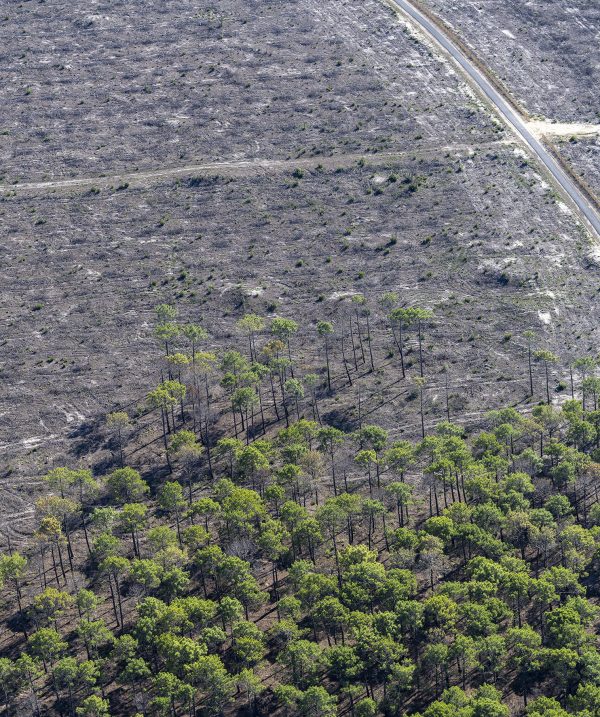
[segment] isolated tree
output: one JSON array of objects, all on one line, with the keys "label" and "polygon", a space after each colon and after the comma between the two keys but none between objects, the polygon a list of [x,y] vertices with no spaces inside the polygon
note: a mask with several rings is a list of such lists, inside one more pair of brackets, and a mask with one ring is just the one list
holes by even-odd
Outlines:
[{"label": "isolated tree", "polygon": [[147,397],[147,401],[151,408],[159,409],[161,414],[163,440],[167,462],[170,470],[171,468],[167,435],[171,432],[171,428],[169,418],[169,412],[176,403],[175,397],[162,385],[148,393]]},{"label": "isolated tree", "polygon": [[[106,558],[100,563],[99,568],[100,573],[106,575],[108,579],[116,625],[123,628],[124,624],[121,591],[121,582],[129,569],[129,562],[125,557],[114,555]],[[118,605],[118,614],[117,611],[117,603]]]},{"label": "isolated tree", "polygon": [[345,434],[337,428],[329,426],[318,429],[317,436],[318,448],[323,453],[328,454],[330,460],[331,472],[334,495],[337,495],[337,488],[335,466],[335,453],[337,448],[342,445],[345,439]]},{"label": "isolated tree", "polygon": [[181,422],[185,424],[184,405],[184,401],[187,391],[186,385],[177,380],[167,380],[161,383],[161,387],[168,393],[172,400],[171,403],[171,411],[173,430],[175,426],[175,421],[173,407],[176,403],[179,403],[180,409]]},{"label": "isolated tree", "polygon": [[79,622],[77,629],[77,633],[85,646],[88,659],[98,659],[101,648],[111,645],[114,641],[114,635],[108,628],[103,620],[90,620],[84,619]]},{"label": "isolated tree", "polygon": [[177,310],[174,306],[164,303],[155,306],[155,311],[158,323],[164,323],[169,321],[173,321],[177,315]]},{"label": "isolated tree", "polygon": [[234,476],[234,470],[238,456],[245,446],[242,441],[236,438],[227,438],[229,437],[220,439],[217,443],[215,452],[218,458],[226,460],[230,479],[233,480]]},{"label": "isolated tree", "polygon": [[303,379],[305,386],[309,389],[311,398],[312,412],[314,421],[321,422],[318,406],[317,391],[317,387],[319,383],[319,378],[317,374],[313,373],[309,373],[304,375]]},{"label": "isolated tree", "polygon": [[408,310],[403,308],[395,308],[390,312],[389,317],[390,324],[394,341],[399,351],[401,363],[402,377],[404,378],[406,374],[405,367],[403,329],[404,329],[409,318]]},{"label": "isolated tree", "polygon": [[257,708],[256,699],[266,688],[259,676],[254,673],[252,669],[244,668],[236,677],[237,689],[244,695],[247,702],[251,707],[253,714],[256,714]]},{"label": "isolated tree", "polygon": [[74,471],[66,467],[57,467],[50,470],[43,476],[43,480],[54,490],[58,491],[61,498],[65,498],[70,488],[73,484],[74,478]]},{"label": "isolated tree", "polygon": [[425,645],[422,660],[422,668],[426,668],[430,672],[433,668],[435,683],[435,687],[434,694],[436,698],[440,692],[440,683],[443,683],[445,678],[446,686],[449,686],[449,680],[448,669],[450,661],[449,650],[448,645],[442,642],[433,642]]},{"label": "isolated tree", "polygon": [[59,618],[63,616],[65,612],[74,602],[73,597],[68,593],[49,586],[42,592],[35,596],[31,608],[32,616],[38,626],[46,626],[51,622],[56,629]]},{"label": "isolated tree", "polygon": [[320,686],[312,686],[303,692],[299,702],[300,714],[304,717],[335,717],[337,713],[337,700],[335,696],[328,693],[324,687]]},{"label": "isolated tree", "polygon": [[165,483],[161,488],[158,494],[157,501],[159,506],[169,515],[175,518],[177,534],[180,545],[181,543],[181,535],[180,524],[181,516],[186,504],[181,485],[175,481],[171,481]]},{"label": "isolated tree", "polygon": [[[176,378],[172,379],[180,383],[182,382],[182,377],[183,373],[191,363],[191,357],[184,353],[180,352],[172,352],[166,359],[169,369],[169,379],[173,374]],[[182,415],[182,422],[185,422],[185,416]],[[176,369],[172,373],[171,369]]]},{"label": "isolated tree", "polygon": [[542,642],[541,637],[531,626],[525,625],[521,627],[515,627],[508,630],[506,636],[506,642],[509,653],[508,665],[517,672],[517,686],[524,698],[525,705],[527,705],[528,697],[535,673],[540,668],[540,650]]},{"label": "isolated tree", "polygon": [[324,535],[330,539],[333,548],[338,578],[341,582],[339,567],[339,556],[337,535],[345,521],[347,517],[342,505],[334,498],[329,498],[322,506],[317,509],[315,516],[322,530]]},{"label": "isolated tree", "polygon": [[288,550],[288,546],[291,536],[279,520],[268,520],[263,523],[260,534],[257,539],[257,544],[261,549],[267,559],[271,561],[272,567],[272,577],[273,593],[276,601],[279,599],[278,584],[278,575],[277,562]]},{"label": "isolated tree", "polygon": [[530,396],[533,396],[534,392],[533,383],[532,356],[532,342],[535,337],[535,332],[528,330],[523,334],[527,341],[528,367],[529,378]]},{"label": "isolated tree", "polygon": [[466,689],[467,671],[477,666],[477,653],[475,640],[469,636],[458,634],[455,638],[453,642],[449,647],[449,655],[450,659],[455,659],[461,679],[463,689]]},{"label": "isolated tree", "polygon": [[255,389],[249,386],[244,386],[236,389],[231,396],[232,409],[239,412],[241,421],[241,430],[246,432],[246,443],[249,443],[250,428],[249,413],[258,403],[258,397]]},{"label": "isolated tree", "polygon": [[231,701],[235,687],[234,679],[230,676],[218,655],[205,655],[186,667],[188,681],[202,693],[207,715],[220,715],[227,704]]},{"label": "isolated tree", "polygon": [[404,482],[394,482],[386,486],[385,491],[395,498],[399,527],[404,527],[405,521],[408,522],[408,506],[412,503],[413,486],[410,485]]},{"label": "isolated tree", "polygon": [[63,561],[61,548],[66,542],[61,526],[60,521],[53,516],[48,515],[43,518],[35,534],[40,550],[40,572],[43,579],[44,588],[47,586],[46,581],[45,556],[46,548],[50,548],[54,572],[57,584],[58,586],[60,582],[56,558],[58,556],[63,578],[66,583],[66,574]]},{"label": "isolated tree", "polygon": [[326,359],[327,379],[327,386],[330,393],[332,389],[331,382],[330,359],[330,345],[329,338],[333,332],[333,327],[332,323],[325,321],[319,321],[317,324],[317,333],[323,338]]},{"label": "isolated tree", "polygon": [[119,452],[119,458],[121,467],[125,466],[124,465],[123,442],[123,438],[130,425],[130,420],[127,412],[123,411],[108,413],[106,420],[107,426],[116,439]]},{"label": "isolated tree", "polygon": [[[403,328],[407,328],[415,324],[417,325],[417,333],[419,353],[420,376],[423,377],[422,329],[424,324],[433,317],[433,312],[429,310],[416,307],[410,307],[406,308],[395,308],[390,314],[390,320],[395,341],[400,353],[401,362],[402,376],[405,377],[404,349]],[[397,327],[398,335],[396,338],[395,328]]]},{"label": "isolated tree", "polygon": [[44,627],[39,629],[29,638],[28,645],[28,651],[32,657],[37,658],[42,661],[44,667],[44,671],[48,673],[48,668],[55,662],[58,657],[64,653],[69,644],[63,640],[58,632],[52,628]]},{"label": "isolated tree", "polygon": [[358,451],[354,458],[355,463],[365,469],[366,469],[369,489],[369,494],[373,496],[372,466],[377,465],[377,456],[374,450],[370,449],[364,449]]},{"label": "isolated tree", "polygon": [[175,339],[180,335],[180,327],[176,324],[172,322],[164,322],[155,326],[154,335],[158,341],[164,344],[165,352],[165,356],[168,358],[170,354],[170,346]]},{"label": "isolated tree", "polygon": [[72,479],[71,486],[74,493],[77,498],[81,515],[81,523],[88,552],[90,552],[90,547],[86,516],[89,509],[89,506],[96,497],[99,490],[99,483],[90,470],[86,469],[78,469],[72,472]]},{"label": "isolated tree", "polygon": [[386,509],[384,505],[381,501],[367,498],[363,501],[362,508],[362,512],[367,524],[367,541],[369,549],[371,548],[372,538],[376,528],[376,516],[382,516],[384,523],[384,535],[386,534],[385,525],[385,519]]},{"label": "isolated tree", "polygon": [[419,556],[419,560],[424,570],[428,573],[431,591],[433,592],[437,576],[445,561],[444,554],[444,545],[441,539],[433,535],[423,534],[420,539],[418,548]]},{"label": "isolated tree", "polygon": [[600,394],[600,377],[594,376],[587,376],[582,382],[583,405],[585,411],[585,398],[591,394],[593,401],[593,411],[598,411],[598,397]]},{"label": "isolated tree", "polygon": [[0,589],[6,584],[12,584],[17,601],[19,612],[22,616],[23,612],[22,591],[22,584],[26,576],[28,564],[27,558],[22,555],[18,552],[13,552],[9,555],[4,555],[0,556]]},{"label": "isolated tree", "polygon": [[375,455],[375,459],[374,464],[376,468],[377,482],[377,486],[380,487],[380,467],[382,460],[382,453],[387,444],[388,438],[387,431],[380,427],[375,425],[364,425],[356,432],[354,437],[357,442],[360,449],[372,450]]},{"label": "isolated tree", "polygon": [[415,463],[415,450],[412,444],[407,441],[398,441],[393,443],[389,449],[385,453],[383,457],[383,462],[391,472],[399,477],[401,482],[404,482],[404,478],[406,471]]},{"label": "isolated tree", "polygon": [[193,323],[189,323],[181,326],[181,333],[190,343],[192,362],[195,360],[197,346],[201,341],[205,341],[208,337],[208,332],[201,326]]},{"label": "isolated tree", "polygon": [[6,714],[10,712],[11,703],[18,691],[18,674],[17,669],[11,660],[5,657],[0,657],[0,692],[3,697],[4,706]]},{"label": "isolated tree", "polygon": [[286,345],[292,378],[294,377],[292,353],[291,350],[291,338],[298,332],[298,324],[293,320],[281,317],[275,317],[271,323],[271,333]]},{"label": "isolated tree", "polygon": [[433,312],[429,310],[420,308],[415,308],[413,311],[413,322],[416,321],[417,325],[417,329],[419,352],[420,375],[422,379],[424,374],[423,369],[422,337],[423,324],[433,318]]},{"label": "isolated tree", "polygon": [[211,413],[212,399],[209,381],[209,377],[214,371],[217,364],[217,355],[208,351],[193,351],[192,356],[192,362],[189,370],[192,378],[191,397],[193,416],[193,431],[199,430],[207,450],[207,456],[210,470],[212,475],[210,428],[211,424]]},{"label": "isolated tree", "polygon": [[157,324],[154,330],[155,337],[165,343],[165,352],[168,357],[169,354],[169,342],[175,339],[179,333],[179,327],[173,322],[177,314],[177,309],[169,304],[159,304],[155,309],[157,320]]},{"label": "isolated tree", "polygon": [[115,502],[119,503],[134,502],[141,500],[149,491],[149,486],[141,477],[138,471],[130,467],[115,469],[108,476],[106,480],[107,487],[111,496]]},{"label": "isolated tree", "polygon": [[586,379],[593,371],[598,364],[597,360],[590,356],[585,356],[577,359],[573,362],[573,367],[578,370],[580,378],[580,382],[582,389],[582,397],[583,409],[585,412],[586,406],[586,399],[584,387],[584,383]]},{"label": "isolated tree", "polygon": [[74,714],[75,692],[82,689],[88,691],[94,687],[99,677],[99,672],[98,665],[94,662],[89,660],[78,662],[75,658],[67,656],[59,660],[54,666],[52,672],[52,678],[54,689],[60,694],[61,692],[66,693],[66,702],[69,708],[70,714]]},{"label": "isolated tree", "polygon": [[295,686],[303,688],[311,684],[315,680],[321,665],[323,658],[323,650],[317,643],[302,639],[290,643],[283,648],[277,657],[277,661],[284,666],[290,671],[291,679]]},{"label": "isolated tree", "polygon": [[263,318],[255,314],[245,314],[237,323],[237,328],[248,336],[250,361],[254,361],[257,357],[256,344],[256,334],[264,330],[265,326],[265,322]]},{"label": "isolated tree", "polygon": [[133,584],[138,586],[144,594],[150,591],[156,589],[160,586],[164,573],[164,568],[158,563],[151,559],[134,559],[131,563],[129,571],[129,578]]},{"label": "isolated tree", "polygon": [[321,476],[323,468],[323,459],[321,454],[314,450],[309,450],[300,456],[300,465],[310,490],[313,492],[316,504],[319,505],[319,479]]},{"label": "isolated tree", "polygon": [[13,663],[22,691],[26,689],[29,693],[31,701],[36,717],[40,717],[41,713],[39,701],[36,689],[36,682],[42,677],[44,672],[39,660],[30,656],[27,652],[23,652]]},{"label": "isolated tree", "polygon": [[362,352],[362,336],[360,328],[360,318],[364,316],[366,327],[366,340],[369,357],[370,370],[374,372],[375,368],[372,346],[372,342],[370,322],[370,318],[371,312],[368,306],[367,299],[363,294],[357,294],[352,297],[351,301],[354,306],[360,344]]},{"label": "isolated tree", "polygon": [[550,405],[549,373],[549,364],[558,362],[558,356],[557,356],[548,350],[542,349],[534,352],[534,359],[539,362],[543,363],[545,372],[546,393],[547,397],[547,404]]},{"label": "isolated tree", "polygon": [[268,456],[257,446],[257,442],[246,446],[240,452],[237,458],[237,469],[241,478],[249,481],[253,489],[259,484],[262,490],[264,483],[264,479],[268,473],[270,466]]},{"label": "isolated tree", "polygon": [[109,701],[97,695],[91,695],[83,700],[80,706],[76,710],[77,717],[110,717]]},{"label": "isolated tree", "polygon": [[71,531],[75,522],[74,518],[80,514],[80,506],[74,501],[68,498],[63,498],[53,495],[47,495],[40,498],[35,502],[36,512],[41,516],[51,516],[59,520],[62,532],[66,540],[67,546],[67,554],[71,570],[73,571],[73,549],[71,541]]},{"label": "isolated tree", "polygon": [[302,384],[298,379],[290,378],[284,382],[284,400],[290,400],[294,402],[296,409],[296,415],[298,420],[300,420],[300,412],[299,403],[302,398],[304,398],[304,389]]},{"label": "isolated tree", "polygon": [[188,498],[191,505],[193,497],[193,484],[194,470],[198,463],[198,461],[204,451],[204,447],[199,443],[194,432],[183,429],[177,432],[172,436],[169,442],[169,449],[173,458],[182,468],[188,487]]},{"label": "isolated tree", "polygon": [[414,379],[415,386],[417,387],[419,399],[420,418],[421,428],[421,435],[424,440],[425,436],[424,408],[424,388],[427,380],[419,376]]}]

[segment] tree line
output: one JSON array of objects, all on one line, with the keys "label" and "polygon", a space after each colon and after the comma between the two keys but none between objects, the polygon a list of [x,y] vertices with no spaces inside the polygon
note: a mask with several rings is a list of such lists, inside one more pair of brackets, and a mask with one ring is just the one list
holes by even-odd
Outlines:
[{"label": "tree line", "polygon": [[[147,405],[158,417],[165,465],[133,457],[135,418],[120,410],[107,415],[106,428],[114,455],[114,466],[103,476],[78,466],[58,466],[44,476],[48,492],[36,501],[36,531],[25,550],[10,545],[0,559],[3,606],[0,690],[6,714],[101,716],[126,714],[161,715],[279,714],[312,717],[395,715],[502,717],[520,711],[536,717],[590,716],[600,712],[597,585],[600,538],[600,422],[593,359],[572,365],[579,385],[560,407],[552,405],[547,374],[552,357],[540,357],[547,398],[523,413],[511,407],[489,412],[475,434],[447,419],[415,440],[394,440],[386,428],[362,420],[350,431],[324,422],[321,407],[335,388],[333,376],[354,364],[377,368],[366,308],[358,301],[352,308],[353,338],[340,351],[342,365],[333,366],[331,350],[335,332],[328,321],[316,325],[325,365],[307,380],[294,341],[299,325],[288,319],[274,319],[268,327],[260,317],[245,315],[238,324],[245,351],[229,350],[218,356],[205,348],[208,335],[202,327],[175,323],[174,308],[161,305],[155,332],[163,346],[165,361],[160,383],[148,391]],[[422,335],[432,315],[413,309],[390,325],[404,372],[406,331],[414,331],[419,359],[412,367],[419,381],[427,376]],[[536,350],[530,335],[527,365],[531,382]],[[227,399],[227,417],[213,396],[219,389]]]}]

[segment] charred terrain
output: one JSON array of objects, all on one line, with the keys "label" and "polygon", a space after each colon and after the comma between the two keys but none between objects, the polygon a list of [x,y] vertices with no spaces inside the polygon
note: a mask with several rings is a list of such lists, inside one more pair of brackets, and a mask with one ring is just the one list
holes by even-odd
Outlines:
[{"label": "charred terrain", "polygon": [[[600,256],[597,242],[525,147],[420,31],[382,2],[225,2],[205,7],[193,2],[107,3],[15,3],[2,10],[0,165],[0,381],[0,550],[0,681],[6,714],[125,715],[299,714],[314,717],[415,714],[591,716],[600,709],[597,596],[600,434],[598,359]],[[562,10],[558,3],[431,3],[429,8],[453,27],[528,114],[571,123],[597,123],[597,52],[590,51],[599,21],[590,2]],[[596,139],[567,137],[554,146],[592,195],[600,186]]]},{"label": "charred terrain", "polygon": [[536,121],[543,120],[540,131],[562,159],[579,176],[598,204],[598,155],[594,153],[595,141],[589,148],[589,140],[577,141],[580,135],[585,136],[592,128],[597,140],[600,131],[600,103],[597,90],[600,80],[600,65],[597,48],[600,29],[600,9],[597,4],[584,1],[565,3],[559,1],[491,0],[459,2],[452,0],[426,0],[421,5],[430,11],[460,39],[523,114]]}]

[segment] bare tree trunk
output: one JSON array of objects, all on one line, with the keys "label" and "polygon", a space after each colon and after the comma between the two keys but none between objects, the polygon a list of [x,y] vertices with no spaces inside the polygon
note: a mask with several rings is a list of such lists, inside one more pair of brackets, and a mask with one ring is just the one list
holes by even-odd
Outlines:
[{"label": "bare tree trunk", "polygon": [[360,349],[361,353],[362,363],[365,363],[366,361],[364,350],[362,335],[360,325],[358,312],[356,312],[357,335],[358,335]]},{"label": "bare tree trunk", "polygon": [[353,324],[352,318],[350,315],[350,321],[349,319],[350,327],[350,334],[353,352],[353,356],[354,360],[355,370],[358,371],[358,365],[356,348],[354,339]]},{"label": "bare tree trunk", "polygon": [[366,317],[367,337],[370,361],[371,372],[375,370],[373,354],[372,347],[372,343],[370,327],[369,317],[367,313]]},{"label": "bare tree trunk", "polygon": [[344,338],[342,335],[341,341],[341,345],[343,362],[344,366],[347,376],[349,384],[351,387],[353,385],[347,362],[344,345]]},{"label": "bare tree trunk", "polygon": [[400,319],[399,324],[399,342],[398,342],[401,362],[402,376],[404,379],[406,375],[405,370],[404,356],[403,341],[402,326],[402,322]]},{"label": "bare tree trunk", "polygon": [[280,418],[277,403],[274,384],[273,377],[272,373],[269,374],[270,380],[271,391],[273,403],[277,420],[278,422]]},{"label": "bare tree trunk", "polygon": [[420,375],[422,378],[424,374],[423,371],[423,366],[422,343],[422,326],[420,318],[418,321],[418,337],[419,351],[420,371]]}]

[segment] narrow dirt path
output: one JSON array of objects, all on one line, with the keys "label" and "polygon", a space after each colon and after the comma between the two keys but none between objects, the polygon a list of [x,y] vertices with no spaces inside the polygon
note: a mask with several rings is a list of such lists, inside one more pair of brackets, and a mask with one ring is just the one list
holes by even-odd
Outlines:
[{"label": "narrow dirt path", "polygon": [[306,157],[279,160],[273,159],[234,160],[193,164],[153,170],[102,176],[63,178],[38,182],[26,182],[8,185],[0,185],[0,192],[38,191],[75,188],[94,188],[117,187],[124,184],[131,186],[141,186],[167,178],[172,178],[217,173],[235,175],[246,175],[264,172],[293,172],[295,168],[306,169],[349,167],[360,162],[371,166],[385,164],[411,157],[434,157],[448,153],[467,154],[478,149],[490,149],[502,145],[510,144],[509,140],[500,140],[489,143],[474,145],[466,144],[442,146],[416,152],[389,153],[383,152],[374,154],[354,153],[339,155]]}]

